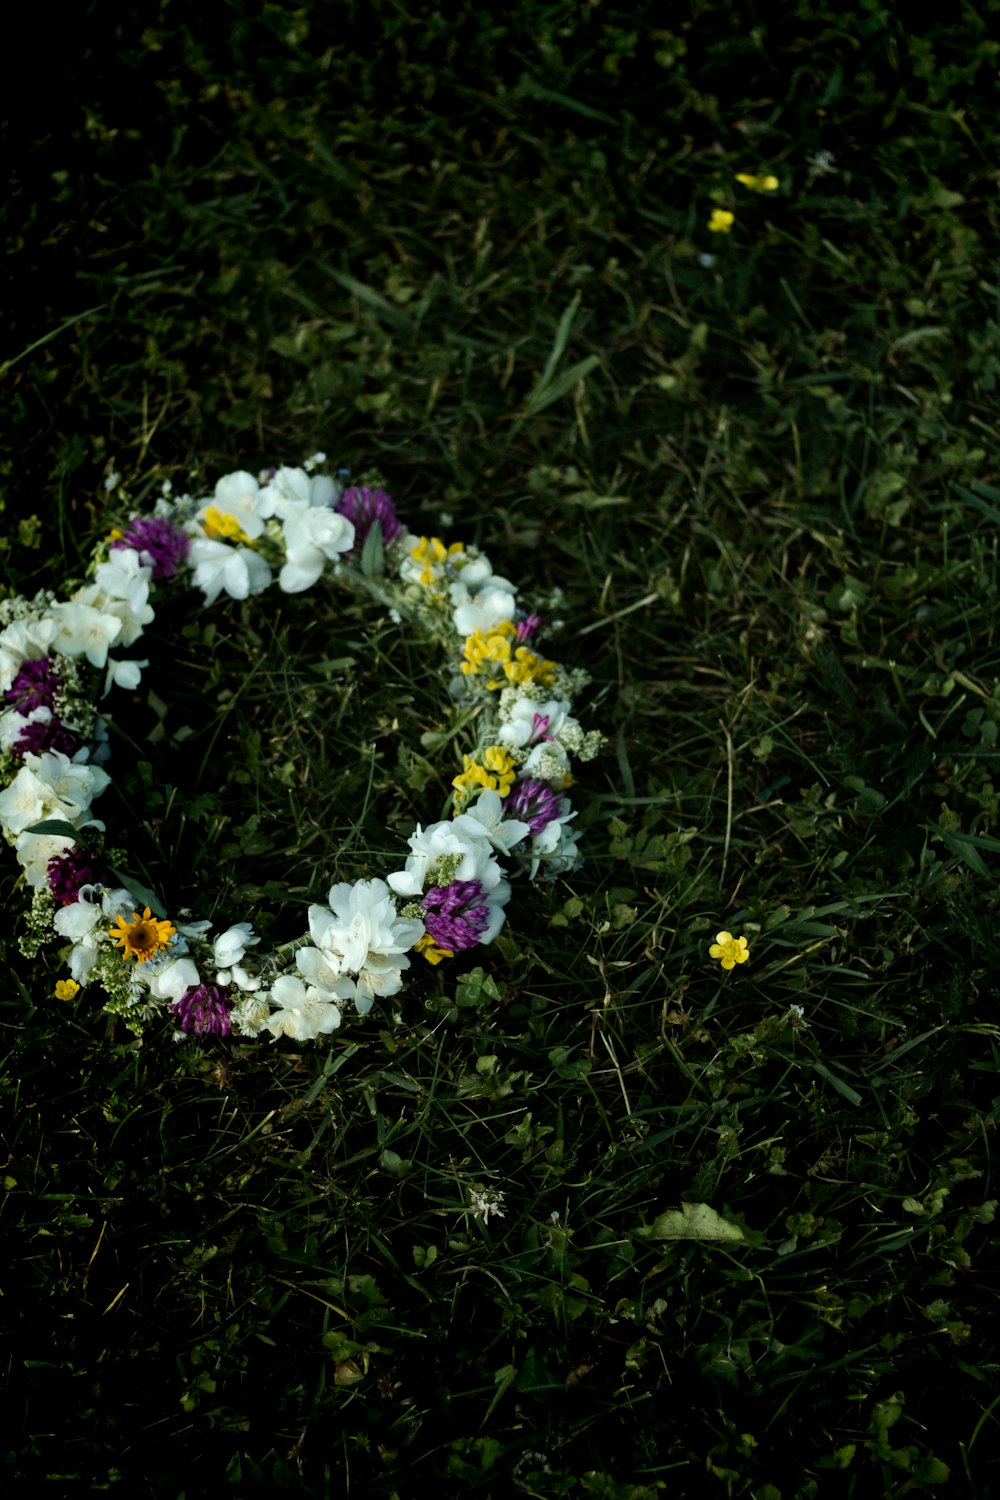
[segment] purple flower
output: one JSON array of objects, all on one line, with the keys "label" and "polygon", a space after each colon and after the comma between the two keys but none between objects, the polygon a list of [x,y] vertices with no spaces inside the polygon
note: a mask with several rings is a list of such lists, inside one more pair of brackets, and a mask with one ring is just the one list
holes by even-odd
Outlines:
[{"label": "purple flower", "polygon": [[199,1035],[228,1035],[231,1029],[229,1017],[231,1006],[226,988],[208,985],[201,985],[187,990],[182,998],[171,1006],[180,1030],[185,1033],[192,1032]]},{"label": "purple flower", "polygon": [[531,613],[518,622],[516,628],[516,637],[518,644],[522,644],[531,638],[542,624],[542,617],[535,613]]},{"label": "purple flower", "polygon": [[102,864],[86,851],[80,848],[76,848],[64,854],[55,856],[48,863],[47,869],[49,889],[58,902],[63,905],[71,904],[77,900],[82,886],[90,884],[100,884],[105,882],[106,872]]},{"label": "purple flower", "polygon": [[354,552],[362,546],[375,522],[380,522],[383,543],[387,543],[400,534],[402,528],[391,497],[380,488],[350,487],[344,491],[336,506],[336,510],[347,517],[355,526],[356,536]]},{"label": "purple flower", "polygon": [[162,518],[135,518],[121,538],[112,542],[111,550],[126,548],[147,555],[154,581],[173,576],[188,553],[190,544],[188,537],[170,522]]},{"label": "purple flower", "polygon": [[23,661],[10,687],[5,691],[4,698],[25,714],[38,707],[53,707],[55,694],[59,686],[59,679],[50,656]]},{"label": "purple flower", "polygon": [[488,924],[489,916],[484,889],[479,880],[454,882],[444,887],[432,887],[423,895],[424,926],[437,946],[453,953],[475,946]]},{"label": "purple flower", "polygon": [[505,816],[528,823],[532,834],[536,835],[560,816],[560,794],[552,789],[548,784],[536,778],[526,777],[517,783],[503,804]]},{"label": "purple flower", "polygon": [[46,751],[57,751],[72,757],[80,746],[80,739],[56,717],[53,716],[46,720],[36,720],[25,726],[11,747],[13,753],[22,757],[28,753],[42,754]]}]

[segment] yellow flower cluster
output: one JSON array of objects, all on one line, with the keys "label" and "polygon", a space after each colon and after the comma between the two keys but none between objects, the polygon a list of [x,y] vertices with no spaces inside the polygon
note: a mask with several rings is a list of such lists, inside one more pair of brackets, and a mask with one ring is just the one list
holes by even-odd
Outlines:
[{"label": "yellow flower cluster", "polygon": [[507,796],[515,780],[516,768],[512,757],[502,746],[492,745],[485,750],[482,763],[467,755],[463,755],[464,771],[454,778],[452,784],[456,791],[456,811],[460,811],[471,793],[478,787],[497,791],[502,798]]},{"label": "yellow flower cluster", "polygon": [[202,524],[207,536],[213,539],[234,542],[244,545],[252,545],[248,537],[233,514],[223,512],[213,505],[206,509],[202,517]]},{"label": "yellow flower cluster", "polygon": [[421,537],[410,553],[414,561],[420,565],[421,569],[418,582],[425,587],[433,588],[440,579],[447,563],[464,554],[464,546],[460,543],[454,543],[447,547],[438,537]]},{"label": "yellow flower cluster", "polygon": [[732,212],[716,208],[712,211],[707,227],[710,232],[728,234],[731,230],[735,217]]},{"label": "yellow flower cluster", "polygon": [[[491,675],[487,685],[490,690],[499,690],[509,683],[522,684],[530,682],[548,683],[551,679],[555,665],[524,646],[515,646],[517,632],[513,622],[503,621],[486,631],[478,629],[465,640],[461,670],[467,675]],[[499,668],[503,676],[496,675]]]}]

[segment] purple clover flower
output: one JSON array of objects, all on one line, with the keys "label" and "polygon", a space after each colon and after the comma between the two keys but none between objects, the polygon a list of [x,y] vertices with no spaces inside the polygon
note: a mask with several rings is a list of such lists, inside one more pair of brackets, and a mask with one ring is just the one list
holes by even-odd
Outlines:
[{"label": "purple clover flower", "polygon": [[187,990],[183,997],[171,1006],[180,1031],[193,1034],[227,1036],[231,1030],[229,1015],[232,1008],[226,988],[209,985],[201,985]]},{"label": "purple clover flower", "polygon": [[522,644],[531,638],[542,625],[542,617],[535,613],[531,613],[517,623],[516,630],[516,639],[518,644]]},{"label": "purple clover flower", "polygon": [[529,824],[532,835],[537,835],[552,822],[560,817],[561,796],[546,783],[536,778],[526,777],[517,783],[502,805],[506,816]]},{"label": "purple clover flower", "polygon": [[354,524],[356,533],[355,544],[352,553],[360,549],[376,521],[380,523],[383,543],[388,543],[400,534],[402,526],[390,496],[380,488],[356,487],[352,486],[344,491],[335,508]]},{"label": "purple clover flower", "polygon": [[437,946],[453,953],[475,946],[490,920],[484,889],[479,880],[453,882],[448,885],[429,889],[423,896],[424,926]]},{"label": "purple clover flower", "polygon": [[13,753],[23,758],[28,753],[41,754],[47,751],[58,751],[72,758],[81,744],[79,738],[56,717],[53,716],[46,720],[37,720],[25,726],[11,747]]},{"label": "purple clover flower", "polygon": [[57,901],[64,906],[78,900],[80,890],[83,885],[104,883],[107,873],[102,864],[86,851],[78,847],[64,854],[55,856],[48,861],[47,871],[49,888]]},{"label": "purple clover flower", "polygon": [[38,658],[25,660],[21,665],[10,687],[4,693],[5,700],[15,705],[18,710],[25,714],[38,707],[52,708],[60,682],[53,663],[49,655]]},{"label": "purple clover flower", "polygon": [[154,581],[173,576],[188,554],[190,543],[188,537],[170,522],[163,518],[154,517],[134,519],[122,537],[111,542],[111,550],[126,548],[147,555],[150,561]]}]

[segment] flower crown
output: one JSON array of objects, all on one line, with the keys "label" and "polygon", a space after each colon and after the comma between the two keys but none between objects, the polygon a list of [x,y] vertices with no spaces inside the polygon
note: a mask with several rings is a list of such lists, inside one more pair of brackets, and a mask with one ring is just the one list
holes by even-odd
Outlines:
[{"label": "flower crown", "polygon": [[[324,454],[302,466],[225,475],[210,498],[173,497],[168,483],[151,516],[136,516],[97,548],[88,573],[92,580],[64,600],[47,591],[0,603],[0,820],[34,896],[21,951],[32,954],[53,937],[67,941],[69,977],[56,983],[56,996],[68,1000],[92,982],[105,993],[105,1010],[139,1033],[154,1017],[170,1015],[177,1040],[191,1034],[287,1036],[304,1042],[339,1028],[347,1008],[365,1016],[377,997],[398,994],[414,953],[433,964],[492,941],[503,926],[511,889],[506,871],[552,878],[580,864],[569,797],[570,757],[593,758],[602,736],[584,732],[570,710],[587,674],[564,669],[535,650],[543,622],[519,607],[515,590],[475,547],[409,534],[383,489],[342,486],[316,469]],[[476,708],[477,739],[453,781],[453,817],[414,829],[404,865],[385,878],[333,884],[326,905],[309,906],[307,935],[268,954],[247,920],[214,934],[206,920],[170,921],[152,893],[104,861],[104,824],[91,816],[92,804],[109,785],[106,715],[96,705],[115,687],[134,690],[148,661],[118,654],[136,645],[154,618],[153,600],[162,587],[188,582],[212,605],[222,594],[243,600],[273,585],[301,593],[327,576],[373,593],[392,613],[445,643],[453,695]]]}]

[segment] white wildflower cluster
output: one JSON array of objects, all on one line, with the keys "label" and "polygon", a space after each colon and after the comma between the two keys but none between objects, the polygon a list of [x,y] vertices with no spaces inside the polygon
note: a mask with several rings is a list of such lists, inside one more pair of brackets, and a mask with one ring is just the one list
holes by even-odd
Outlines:
[{"label": "white wildflower cluster", "polygon": [[[541,619],[520,609],[515,589],[477,548],[409,535],[384,491],[342,487],[317,470],[325,456],[317,452],[302,467],[226,474],[208,496],[176,495],[167,481],[148,516],[135,515],[98,548],[85,583],[64,599],[49,592],[0,604],[0,824],[35,894],[31,922],[68,946],[68,977],[56,986],[61,1000],[94,983],[104,992],[106,1010],[137,1030],[157,1016],[173,1019],[175,1037],[236,1034],[308,1042],[339,1028],[347,1011],[364,1017],[377,1000],[399,994],[415,953],[434,965],[496,938],[511,897],[510,868],[551,878],[577,868],[579,855],[569,797],[571,758],[592,759],[602,736],[584,731],[571,710],[587,674],[565,670],[535,650]],[[276,584],[286,594],[312,589],[327,572],[346,586],[371,590],[397,620],[409,619],[449,644],[443,675],[465,703],[475,703],[478,738],[454,779],[454,816],[413,830],[404,865],[385,878],[333,884],[326,904],[309,907],[307,933],[275,954],[260,950],[261,939],[244,919],[214,934],[205,920],[170,921],[143,887],[129,887],[100,861],[102,824],[92,816],[92,805],[109,784],[107,727],[94,706],[116,687],[134,692],[149,661],[139,655],[159,588],[187,582],[211,605],[223,595],[242,601]],[[364,546],[376,523],[383,546]]]}]

